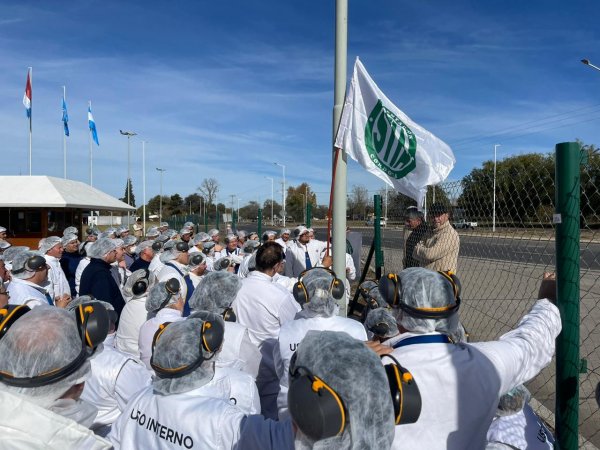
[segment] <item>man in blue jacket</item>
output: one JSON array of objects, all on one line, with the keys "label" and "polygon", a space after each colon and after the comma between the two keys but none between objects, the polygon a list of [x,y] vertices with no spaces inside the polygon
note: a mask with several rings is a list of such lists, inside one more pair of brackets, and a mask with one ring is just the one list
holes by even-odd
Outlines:
[{"label": "man in blue jacket", "polygon": [[91,259],[90,263],[83,271],[80,282],[79,295],[90,295],[97,299],[109,302],[114,308],[119,316],[125,304],[121,291],[110,270],[111,264],[115,262],[117,258],[117,250],[118,240],[107,238],[101,238],[96,241],[88,253]]}]

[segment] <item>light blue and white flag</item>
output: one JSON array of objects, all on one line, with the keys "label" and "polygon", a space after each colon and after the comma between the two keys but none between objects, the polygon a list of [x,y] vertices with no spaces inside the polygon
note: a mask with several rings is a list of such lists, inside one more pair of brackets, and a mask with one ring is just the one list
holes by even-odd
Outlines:
[{"label": "light blue and white flag", "polygon": [[92,113],[91,108],[91,102],[89,102],[88,113],[88,122],[90,131],[92,134],[93,141],[99,146],[99,142],[95,123]]},{"label": "light blue and white flag", "polygon": [[65,98],[63,96],[62,103],[62,119],[64,127],[64,132],[65,136],[69,136],[68,120],[69,120]]}]

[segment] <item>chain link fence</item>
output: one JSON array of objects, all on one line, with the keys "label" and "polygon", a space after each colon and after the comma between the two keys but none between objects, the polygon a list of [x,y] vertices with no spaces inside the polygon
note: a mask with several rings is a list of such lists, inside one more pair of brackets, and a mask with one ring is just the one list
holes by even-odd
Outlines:
[{"label": "chain link fence", "polygon": [[[451,221],[461,238],[457,272],[462,282],[462,296],[461,319],[472,341],[493,340],[514,327],[535,301],[543,271],[555,271],[554,186],[554,155],[522,155],[498,162],[495,172],[491,162],[475,170],[461,181],[442,184],[428,190],[426,204],[437,202],[447,205]],[[600,276],[600,157],[592,150],[584,160],[581,168],[580,349],[583,370],[580,375],[579,420],[580,448],[600,448],[600,414],[596,398],[596,391],[600,378]],[[404,247],[410,232],[405,226],[405,208],[415,203],[400,194],[389,195],[387,223],[382,233],[385,273],[403,270]],[[535,399],[532,403],[538,413],[553,427],[556,396],[554,361],[527,385]],[[372,231],[365,229],[365,244],[371,243]],[[368,252],[368,246],[363,246],[363,262]]]}]

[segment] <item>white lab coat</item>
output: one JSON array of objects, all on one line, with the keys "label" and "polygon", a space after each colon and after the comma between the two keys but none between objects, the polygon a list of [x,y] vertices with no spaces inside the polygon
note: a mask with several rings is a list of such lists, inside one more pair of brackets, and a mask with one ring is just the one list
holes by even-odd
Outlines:
[{"label": "white lab coat", "polygon": [[76,269],[75,276],[76,290],[77,294],[79,294],[79,290],[81,277],[84,270],[89,264],[91,260],[90,257],[86,257],[81,260],[80,261]]},{"label": "white lab coat", "polygon": [[274,359],[278,376],[280,381],[280,389],[277,400],[280,421],[288,417],[287,406],[287,396],[289,385],[288,377],[290,361],[292,356],[295,352],[303,339],[310,330],[345,332],[355,339],[362,341],[367,341],[367,336],[364,326],[358,321],[335,315],[327,318],[323,317],[301,318],[285,323],[281,328],[277,345],[274,350]]},{"label": "white lab coat", "polygon": [[237,274],[239,278],[246,278],[250,272],[248,267],[250,259],[252,255],[253,254],[246,254],[248,255],[244,255],[243,259],[239,266]]},{"label": "white lab coat", "polygon": [[164,263],[160,261],[160,257],[161,253],[157,251],[151,262],[148,269],[151,273],[153,275],[157,278],[158,273],[163,269]]},{"label": "white lab coat", "polygon": [[229,392],[228,397],[231,404],[236,406],[243,411],[244,414],[260,414],[261,407],[259,394],[256,385],[254,377],[242,371],[228,367],[221,367],[216,360],[215,369],[215,373],[211,383],[226,383],[229,388]]},{"label": "white lab coat", "polygon": [[223,345],[221,350],[216,357],[216,365],[220,367],[227,367],[243,371],[256,379],[261,359],[261,354],[257,346],[250,339],[247,328],[236,322],[225,322],[225,328]]},{"label": "white lab coat", "polygon": [[29,401],[23,396],[17,396],[0,389],[0,449],[36,450],[40,449],[53,450],[80,449],[98,450],[111,449],[111,443],[96,435],[90,430],[70,419],[43,408]]},{"label": "white lab coat", "polygon": [[155,317],[148,320],[141,326],[139,334],[138,343],[140,354],[140,359],[145,365],[148,370],[153,370],[150,364],[151,356],[152,358],[152,343],[154,335],[162,323],[179,321],[185,319],[181,316],[181,312],[172,308],[166,307],[157,312]]},{"label": "white lab coat", "polygon": [[321,246],[313,240],[309,241],[306,245],[298,243],[300,242],[296,240],[289,245],[285,255],[285,275],[289,277],[298,277],[306,268],[306,257],[305,253],[308,252],[309,258],[311,262],[311,267],[317,267],[321,261],[320,257],[321,253]]},{"label": "white lab coat", "polygon": [[507,448],[511,448],[533,450],[550,450],[554,449],[554,438],[542,421],[535,413],[529,404],[525,404],[522,410],[512,415],[495,417],[487,433],[487,438],[488,442],[507,444]]},{"label": "white lab coat", "polygon": [[60,264],[60,260],[55,257],[48,255],[43,255],[50,269],[48,271],[48,280],[49,282],[48,291],[54,301],[55,297],[60,297],[65,294],[71,295],[70,288],[68,282]]},{"label": "white lab coat", "polygon": [[[419,420],[415,423],[396,427],[392,449],[415,449],[482,450],[486,444],[486,435],[496,411],[499,397],[514,387],[524,383],[538,374],[540,370],[550,363],[555,349],[555,340],[561,329],[561,320],[557,307],[545,299],[537,301],[530,312],[522,318],[517,328],[503,335],[497,341],[468,344],[454,344],[434,343],[409,345],[395,349],[392,354],[405,367],[411,372],[418,385],[422,399],[422,408]],[[393,361],[385,358],[381,361],[387,365]],[[413,335],[405,333],[400,340]]]},{"label": "white lab coat", "polygon": [[7,284],[7,289],[10,295],[9,304],[20,305],[24,304],[32,308],[42,305],[49,305],[46,295],[47,292],[45,288],[35,284],[29,281],[13,277],[11,281]]},{"label": "white lab coat", "polygon": [[296,313],[301,310],[300,306],[295,300],[289,291],[282,286],[273,282],[271,277],[259,271],[253,271],[243,280],[241,288],[232,304],[238,323],[248,328],[250,340],[259,348],[261,355],[261,362],[257,379],[257,385],[261,396],[262,414],[272,418],[276,417],[276,399],[279,388],[279,382],[273,360],[273,350],[276,344],[280,329],[283,324],[294,319]]},{"label": "white lab coat", "polygon": [[283,241],[283,239],[282,238],[278,238],[274,241],[276,242],[286,251],[287,249],[293,241],[292,239],[288,239],[288,241]]},{"label": "white lab coat", "polygon": [[273,281],[281,285],[290,292],[293,292],[293,288],[298,279],[285,276],[277,273],[273,277]]},{"label": "white lab coat", "polygon": [[106,425],[110,425],[117,419],[128,403],[140,390],[150,385],[152,375],[142,363],[128,355],[117,350],[113,347],[114,335],[110,335],[105,339],[102,351],[91,360],[91,376],[86,381],[81,398],[98,408],[98,413],[91,428],[96,429]]},{"label": "white lab coat", "polygon": [[181,287],[181,294],[184,300],[186,299],[187,293],[187,285],[184,279],[188,272],[187,266],[180,263],[174,260],[172,260],[164,264],[160,271],[157,274],[157,282],[165,282],[172,278],[176,278],[179,282]]},{"label": "white lab coat", "polygon": [[115,449],[151,449],[155,450],[178,448],[212,449],[216,450],[233,449],[239,438],[241,421],[245,415],[243,411],[229,401],[230,392],[225,378],[216,380],[196,389],[183,393],[168,395],[155,394],[151,386],[142,391],[129,403],[121,416],[113,425],[109,438]]},{"label": "white lab coat", "polygon": [[122,352],[132,355],[136,358],[140,358],[139,339],[140,329],[147,319],[147,312],[145,306],[147,295],[137,298],[131,298],[125,305],[121,313],[119,320],[119,325],[116,334],[115,343],[115,347]]}]

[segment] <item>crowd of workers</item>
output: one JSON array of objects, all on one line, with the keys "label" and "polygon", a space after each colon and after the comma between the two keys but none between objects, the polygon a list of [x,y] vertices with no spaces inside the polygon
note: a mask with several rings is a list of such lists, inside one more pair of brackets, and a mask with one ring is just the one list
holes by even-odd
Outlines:
[{"label": "crowd of workers", "polygon": [[515,329],[492,342],[468,342],[460,321],[461,285],[455,273],[459,244],[443,206],[432,208],[432,226],[426,226],[417,211],[407,210],[407,224],[413,231],[405,246],[405,270],[358,286],[364,307],[359,320],[339,316],[339,303],[348,297],[356,271],[349,254],[345,276],[339,277],[331,270],[330,248],[305,227],[258,234],[241,231],[221,237],[218,229],[198,233],[190,222],[180,230],[169,230],[167,222],[130,236],[129,228],[87,229],[81,243],[76,227],[67,227],[61,237],[43,238],[36,250],[10,245],[3,227],[0,236],[0,448],[99,449],[157,449],[161,448],[244,449],[521,449],[553,448],[553,437],[528,404],[528,393],[523,385],[551,362],[562,323],[555,302],[555,281],[550,273],[541,280],[539,298]]}]

